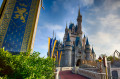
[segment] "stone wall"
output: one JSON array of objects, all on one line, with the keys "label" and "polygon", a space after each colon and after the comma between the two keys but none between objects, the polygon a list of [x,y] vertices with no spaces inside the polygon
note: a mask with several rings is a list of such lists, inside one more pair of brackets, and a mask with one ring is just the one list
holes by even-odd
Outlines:
[{"label": "stone wall", "polygon": [[93,79],[106,79],[106,75],[105,77],[106,74],[104,73],[100,73],[88,70],[80,68],[79,68],[77,72],[79,74],[87,77]]}]

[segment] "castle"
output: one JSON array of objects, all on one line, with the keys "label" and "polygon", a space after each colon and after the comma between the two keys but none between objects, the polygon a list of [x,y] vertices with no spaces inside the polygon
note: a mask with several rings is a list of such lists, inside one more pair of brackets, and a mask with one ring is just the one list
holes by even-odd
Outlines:
[{"label": "castle", "polygon": [[80,13],[80,8],[79,10],[77,20],[77,25],[75,25],[72,23],[71,22],[68,29],[67,24],[66,25],[65,32],[63,40],[63,42],[62,44],[59,40],[56,44],[55,51],[54,55],[55,54],[57,57],[57,52],[58,50],[62,50],[63,51],[62,54],[61,58],[60,67],[68,67],[79,66],[85,62],[88,61],[94,62],[96,57],[96,55],[93,48],[93,46],[91,50],[90,45],[88,39],[85,35],[83,37],[82,27],[81,22],[82,24],[82,15]]}]

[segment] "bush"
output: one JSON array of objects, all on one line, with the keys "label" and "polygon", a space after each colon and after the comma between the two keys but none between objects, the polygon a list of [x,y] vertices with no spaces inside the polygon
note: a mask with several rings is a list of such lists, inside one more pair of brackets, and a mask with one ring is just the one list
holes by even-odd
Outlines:
[{"label": "bush", "polygon": [[39,57],[40,53],[39,52],[35,52],[31,55],[30,56],[30,52],[22,53],[23,52],[19,53],[21,54],[13,55],[7,51],[4,51],[4,49],[0,49],[0,76],[3,77],[7,77],[7,79],[54,79],[52,78],[54,75],[54,65],[55,65],[52,59],[48,57],[46,58],[42,57],[44,58]]}]

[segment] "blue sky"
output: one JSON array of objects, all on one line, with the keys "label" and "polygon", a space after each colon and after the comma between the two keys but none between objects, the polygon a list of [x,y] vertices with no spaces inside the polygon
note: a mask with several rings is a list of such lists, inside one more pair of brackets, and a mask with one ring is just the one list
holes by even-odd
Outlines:
[{"label": "blue sky", "polygon": [[[119,52],[120,50],[120,11],[120,0],[43,0],[43,6],[45,9],[46,10],[41,9],[39,19],[36,35],[34,46],[34,51],[37,51],[41,53],[41,57],[45,56],[45,57],[47,56],[48,46],[48,37],[52,37],[53,33],[53,29],[55,31],[57,39],[62,41],[63,40],[65,25],[66,27],[66,21],[68,26],[70,22],[74,23],[76,25],[77,23],[76,18],[77,20],[78,10],[80,6],[81,13],[83,18],[82,23],[82,28],[84,33],[89,39],[91,46],[93,45],[95,51],[97,55],[97,57],[101,54],[103,54],[112,55],[116,48]],[[0,0],[0,6],[2,2],[1,0]]]}]

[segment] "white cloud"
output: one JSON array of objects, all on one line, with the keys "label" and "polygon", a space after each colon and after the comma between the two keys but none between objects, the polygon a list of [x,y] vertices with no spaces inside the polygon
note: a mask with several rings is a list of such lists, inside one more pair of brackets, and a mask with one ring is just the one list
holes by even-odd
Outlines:
[{"label": "white cloud", "polygon": [[88,6],[94,4],[94,0],[80,0],[78,1],[82,2],[83,6]]},{"label": "white cloud", "polygon": [[46,23],[45,25],[40,28],[41,29],[46,29],[51,31],[56,30],[61,30],[62,28],[62,26],[61,25],[53,24],[48,24]]},{"label": "white cloud", "polygon": [[104,17],[100,17],[97,19],[99,19],[102,26],[107,27],[106,30],[108,28],[112,28],[112,30],[120,30],[120,16],[119,16],[116,14],[108,14],[108,15]]},{"label": "white cloud", "polygon": [[119,9],[120,7],[120,0],[114,0],[116,1],[112,0],[105,0],[104,4],[104,8],[105,10],[114,11]]},{"label": "white cloud", "polygon": [[57,37],[58,39],[57,40],[61,39],[59,40],[63,41],[64,33],[65,32],[57,32]]},{"label": "white cloud", "polygon": [[[57,1],[53,1],[52,10],[54,11],[58,11],[60,10],[58,9],[62,7],[67,10],[73,14],[77,11],[78,11],[79,5],[81,7],[92,6],[90,5],[94,4],[94,0],[55,0]],[[58,5],[60,5],[62,6],[58,7]]]},{"label": "white cloud", "polygon": [[96,24],[95,23],[94,21],[90,19],[86,19],[86,22],[92,25]]},{"label": "white cloud", "polygon": [[[119,52],[120,50],[120,36],[119,38],[120,34],[119,32],[120,28],[120,16],[116,14],[111,14],[111,13],[105,16],[100,16],[102,17],[98,16],[97,18],[95,22],[97,21],[98,23],[99,21],[99,26],[97,23],[96,26],[101,28],[95,33],[91,35],[88,33],[89,35],[87,36],[91,39],[89,39],[91,43],[92,44],[93,44],[95,51],[97,55],[97,57],[101,54],[107,54],[109,57],[109,55],[113,55],[114,51],[117,49]],[[93,27],[92,31],[91,29],[89,29],[86,31],[90,30],[91,30],[91,31],[92,33],[93,29],[95,30]]]}]

